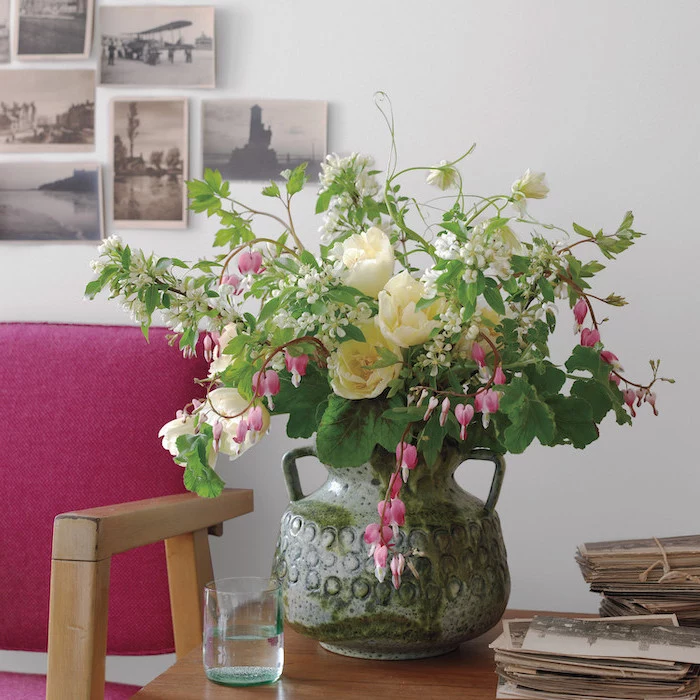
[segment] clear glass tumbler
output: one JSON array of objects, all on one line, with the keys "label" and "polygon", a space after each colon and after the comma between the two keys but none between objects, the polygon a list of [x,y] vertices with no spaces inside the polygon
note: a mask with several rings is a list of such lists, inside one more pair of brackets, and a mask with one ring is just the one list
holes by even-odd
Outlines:
[{"label": "clear glass tumbler", "polygon": [[216,683],[232,686],[254,685],[273,682],[279,679],[282,673],[284,660],[283,637],[283,620],[281,590],[278,581],[262,578],[245,577],[215,580],[205,586],[204,597],[204,617],[203,658],[206,676]]}]

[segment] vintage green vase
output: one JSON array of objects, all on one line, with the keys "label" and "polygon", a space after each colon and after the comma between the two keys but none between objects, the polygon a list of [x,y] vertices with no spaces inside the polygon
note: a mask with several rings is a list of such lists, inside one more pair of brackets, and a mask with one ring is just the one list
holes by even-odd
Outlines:
[{"label": "vintage green vase", "polygon": [[[399,536],[396,549],[409,555],[419,577],[406,568],[399,590],[394,589],[389,572],[385,581],[378,582],[363,536],[366,524],[378,520],[377,503],[383,499],[396,457],[378,446],[369,462],[356,468],[328,468],[328,480],[316,491],[306,497],[301,490],[296,459],[316,454],[312,446],[293,449],[283,457],[283,467],[291,501],[283,517],[272,571],[282,583],[286,625],[302,634],[316,639],[329,651],[355,657],[382,659],[412,659],[439,655],[455,649],[460,643],[484,633],[500,620],[509,598],[510,581],[500,523],[494,510],[504,476],[505,463],[501,455],[479,448],[464,455],[455,444],[446,444],[435,465],[427,467],[421,460],[399,494],[406,505],[406,523]],[[495,474],[486,504],[462,489],[454,479],[455,470],[467,459],[491,460],[495,466]]]}]

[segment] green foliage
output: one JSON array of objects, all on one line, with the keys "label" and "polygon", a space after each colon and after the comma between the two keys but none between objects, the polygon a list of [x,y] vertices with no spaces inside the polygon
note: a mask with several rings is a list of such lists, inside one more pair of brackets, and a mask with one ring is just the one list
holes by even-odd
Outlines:
[{"label": "green foliage", "polygon": [[348,400],[334,394],[329,397],[328,405],[323,414],[317,431],[316,448],[319,459],[325,464],[337,467],[352,467],[359,466],[367,462],[377,444],[390,451],[394,451],[403,434],[404,426],[399,422],[388,420],[383,414],[391,404],[385,399]]},{"label": "green foliage", "polygon": [[500,410],[511,420],[511,425],[505,429],[501,438],[508,451],[515,453],[522,453],[536,436],[542,445],[548,445],[553,442],[556,430],[555,418],[551,406],[542,399],[535,388],[523,377],[516,377],[505,387],[505,393],[500,402]]},{"label": "green foliage", "polygon": [[280,376],[281,388],[279,393],[274,399],[275,407],[274,414],[289,414],[287,425],[287,435],[292,438],[310,438],[318,429],[319,423],[328,403],[328,398],[331,391],[326,374],[315,365],[310,363],[307,368],[307,372],[298,387],[294,387],[289,376],[284,375]]},{"label": "green foliage", "polygon": [[183,479],[185,487],[203,497],[212,498],[220,495],[224,487],[224,482],[214,470],[209,466],[208,457],[209,452],[212,448],[212,428],[205,423],[200,433],[193,435],[187,434],[179,436],[176,441],[178,452],[177,461],[185,466]]}]

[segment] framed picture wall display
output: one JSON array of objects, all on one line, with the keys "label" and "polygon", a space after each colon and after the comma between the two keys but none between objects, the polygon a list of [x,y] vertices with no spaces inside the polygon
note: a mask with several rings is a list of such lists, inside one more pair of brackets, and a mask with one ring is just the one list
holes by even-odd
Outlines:
[{"label": "framed picture wall display", "polygon": [[10,61],[10,0],[0,0],[0,64],[7,63]]},{"label": "framed picture wall display", "polygon": [[187,200],[185,183],[188,171],[188,99],[174,97],[152,98],[137,97],[112,99],[110,114],[113,176],[113,223],[116,228],[183,228],[187,226]]},{"label": "framed picture wall display", "polygon": [[15,57],[22,61],[55,59],[62,60],[89,58],[92,44],[95,0],[73,0],[69,1],[47,0],[15,0],[15,18],[13,39]]},{"label": "framed picture wall display", "polygon": [[95,150],[95,70],[64,70],[24,69],[24,70],[0,70],[0,152],[74,152]]},{"label": "framed picture wall display", "polygon": [[103,238],[104,217],[102,180],[100,165],[95,163],[37,162],[14,163],[4,161],[0,166],[0,241],[31,242],[95,242]]},{"label": "framed picture wall display", "polygon": [[162,5],[124,6],[100,6],[100,33],[99,48],[100,84],[133,87],[214,88],[216,83],[214,10],[211,6]]}]

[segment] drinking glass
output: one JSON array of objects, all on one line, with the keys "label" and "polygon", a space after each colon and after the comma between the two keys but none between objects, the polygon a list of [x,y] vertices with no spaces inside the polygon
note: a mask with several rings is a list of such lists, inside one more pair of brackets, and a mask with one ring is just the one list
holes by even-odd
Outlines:
[{"label": "drinking glass", "polygon": [[284,662],[282,601],[280,583],[272,579],[248,577],[215,580],[205,586],[204,605],[203,661],[207,678],[217,683],[230,686],[244,686],[275,682],[281,677]]}]

